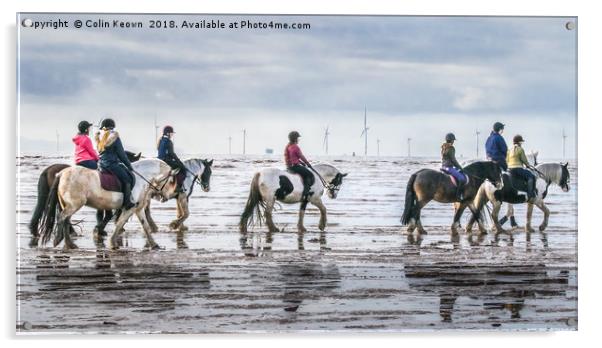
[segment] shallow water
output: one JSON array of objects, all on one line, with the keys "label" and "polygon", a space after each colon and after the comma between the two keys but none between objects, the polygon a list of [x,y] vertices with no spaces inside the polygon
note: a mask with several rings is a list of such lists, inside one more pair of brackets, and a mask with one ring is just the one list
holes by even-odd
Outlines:
[{"label": "shallow water", "polygon": [[[349,174],[336,200],[324,198],[329,216],[327,232],[321,236],[317,229],[319,215],[316,208],[309,207],[305,222],[308,231],[299,243],[296,227],[297,206],[283,206],[275,215],[276,224],[285,231],[268,236],[263,227],[255,227],[243,249],[237,227],[238,219],[244,205],[253,173],[262,167],[280,165],[277,157],[216,158],[211,183],[212,192],[205,193],[197,188],[191,198],[191,216],[186,223],[191,230],[183,234],[169,231],[167,226],[175,216],[175,204],[153,202],[153,215],[160,228],[154,238],[164,249],[147,252],[141,226],[133,219],[127,224],[123,250],[113,251],[96,246],[91,237],[95,212],[87,207],[73,217],[73,221],[83,220],[76,229],[80,235],[75,241],[81,249],[69,252],[50,247],[30,248],[27,226],[35,201],[37,177],[43,168],[52,163],[67,163],[69,159],[24,157],[20,159],[20,181],[17,235],[18,252],[17,331],[21,333],[42,332],[163,332],[168,333],[310,331],[409,331],[465,329],[488,330],[575,330],[577,326],[577,256],[576,204],[577,180],[574,168],[571,172],[571,191],[565,194],[558,188],[551,188],[547,201],[552,213],[546,235],[532,234],[529,242],[523,230],[515,230],[514,241],[503,235],[498,241],[490,234],[470,239],[463,233],[455,240],[449,232],[453,211],[451,205],[429,204],[423,211],[423,222],[429,234],[419,241],[409,237],[399,223],[406,183],[411,173],[422,167],[436,168],[437,161],[429,159],[374,158],[366,161],[359,158],[328,158],[330,162]],[[517,221],[524,225],[525,207],[516,206]],[[535,208],[534,227],[543,218]]]}]

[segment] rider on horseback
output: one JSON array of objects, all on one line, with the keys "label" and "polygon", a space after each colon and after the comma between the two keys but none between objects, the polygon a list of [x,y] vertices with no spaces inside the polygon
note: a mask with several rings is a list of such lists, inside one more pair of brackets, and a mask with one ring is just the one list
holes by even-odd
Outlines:
[{"label": "rider on horseback", "polygon": [[183,163],[176,154],[174,150],[174,146],[171,139],[174,133],[175,134],[174,130],[172,126],[167,125],[163,129],[163,135],[159,140],[157,145],[158,153],[158,159],[162,160],[168,164],[172,169],[180,169],[176,178],[177,180],[177,192],[183,192],[182,184],[186,176],[187,169]]},{"label": "rider on horseback", "polygon": [[463,200],[464,185],[466,182],[466,176],[463,174],[462,167],[456,159],[455,156],[455,149],[453,144],[456,139],[454,133],[448,133],[445,138],[445,143],[443,143],[441,147],[442,165],[441,170],[451,175],[455,178],[457,182],[456,191],[456,196],[459,201]]},{"label": "rider on horseback", "polygon": [[72,140],[75,145],[75,164],[81,166],[95,170],[99,168],[97,163],[99,159],[98,155],[95,150],[89,137],[89,129],[92,124],[86,121],[81,121],[78,125],[78,134],[73,137]]},{"label": "rider on horseback", "polygon": [[529,199],[535,197],[535,188],[536,176],[531,172],[523,167],[531,168],[527,157],[521,145],[524,140],[521,135],[516,135],[513,139],[513,148],[508,152],[507,159],[509,170],[511,175],[527,182],[527,194]]},{"label": "rider on horseback", "polygon": [[285,148],[284,154],[286,166],[288,170],[301,176],[304,187],[302,197],[302,201],[307,201],[310,194],[311,196],[310,189],[312,184],[313,174],[306,167],[313,168],[309,162],[304,156],[298,144],[299,137],[302,136],[296,131],[291,131],[288,136],[289,142]]},{"label": "rider on horseback", "polygon": [[505,171],[509,168],[506,162],[507,152],[508,150],[507,145],[502,135],[505,125],[497,121],[493,126],[493,130],[488,138],[486,142],[486,152],[488,159],[496,163]]},{"label": "rider on horseback", "polygon": [[101,130],[95,134],[95,138],[100,155],[99,165],[101,170],[105,170],[110,172],[117,176],[122,185],[123,199],[123,208],[127,210],[135,206],[131,199],[131,192],[134,182],[134,178],[131,172],[133,169],[128,159],[119,136],[118,132],[114,130],[115,126],[115,122],[111,119],[107,118],[102,121],[100,126]]}]

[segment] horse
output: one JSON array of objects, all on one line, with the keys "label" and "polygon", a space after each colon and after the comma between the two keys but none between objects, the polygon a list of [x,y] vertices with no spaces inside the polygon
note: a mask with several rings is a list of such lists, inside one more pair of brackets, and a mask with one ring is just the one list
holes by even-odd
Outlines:
[{"label": "horse", "polygon": [[[77,248],[69,233],[69,218],[84,206],[88,206],[100,210],[110,210],[122,208],[123,194],[119,191],[108,191],[102,188],[99,171],[89,169],[79,166],[74,166],[64,169],[59,173],[50,190],[47,205],[43,212],[39,229],[42,244],[46,244],[53,233],[55,235],[54,244],[55,248],[64,238],[64,250]],[[173,170],[163,161],[156,159],[143,159],[132,164],[133,170],[138,177],[132,189],[132,201],[137,204],[129,210],[122,209],[111,238],[111,249],[118,249],[123,226],[130,216],[135,213],[143,227],[150,248],[155,249],[160,248],[154,241],[150,233],[150,228],[143,213],[153,193],[165,199],[172,198],[175,194],[177,169]],[[60,209],[56,204],[60,203]]]},{"label": "horse", "polygon": [[[192,195],[195,183],[199,184],[204,192],[210,192],[210,180],[212,172],[211,167],[213,163],[213,160],[195,158],[183,160],[186,171],[185,178],[182,184],[182,186],[186,191],[179,192],[176,196],[176,202],[177,214],[176,219],[170,223],[170,228],[182,232],[188,230],[188,227],[184,225],[184,221],[189,217],[189,210],[188,205],[190,196]],[[157,232],[158,228],[150,213],[150,201],[149,204],[145,209],[145,215],[152,232]]]},{"label": "horse", "polygon": [[412,234],[417,227],[420,235],[427,233],[423,227],[421,221],[421,210],[426,204],[432,200],[442,203],[456,203],[453,222],[451,229],[453,235],[458,233],[457,229],[460,224],[459,220],[466,207],[470,208],[474,216],[475,210],[471,201],[475,197],[480,186],[486,180],[490,180],[497,188],[502,186],[501,168],[496,163],[488,161],[476,161],[464,167],[463,171],[468,177],[468,181],[464,187],[464,196],[462,201],[458,201],[456,193],[456,187],[452,182],[450,176],[439,171],[430,169],[422,169],[411,175],[407,184],[404,210],[401,219],[402,225],[409,225],[407,233]]},{"label": "horse", "polygon": [[248,227],[253,224],[255,214],[260,225],[264,217],[269,233],[280,232],[274,223],[272,213],[276,201],[286,204],[293,204],[300,203],[299,216],[297,226],[300,239],[306,230],[304,226],[304,216],[308,202],[317,207],[320,211],[319,229],[323,232],[326,226],[327,218],[327,212],[321,198],[325,190],[330,198],[336,199],[344,178],[349,174],[340,172],[337,168],[332,165],[324,163],[311,167],[314,178],[314,182],[310,189],[310,194],[307,200],[302,200],[303,184],[300,175],[276,168],[267,168],[255,174],[251,182],[249,196],[239,222],[240,233],[246,236]]},{"label": "horse", "polygon": [[[547,195],[549,186],[553,184],[559,186],[565,192],[569,191],[570,176],[567,163],[543,163],[536,166],[533,172],[537,178],[536,183],[537,195],[531,199],[528,199],[525,194],[520,194],[518,190],[512,186],[511,180],[508,174],[504,174],[504,186],[502,190],[498,190],[487,183],[484,183],[477,194],[475,201],[475,205],[478,213],[481,214],[483,207],[489,200],[493,206],[491,213],[492,219],[497,233],[510,233],[501,226],[510,218],[512,227],[517,227],[514,217],[514,210],[512,204],[517,204],[528,203],[527,212],[527,221],[525,228],[527,233],[536,232],[531,226],[532,213],[534,204],[544,213],[544,220],[539,227],[539,232],[544,232],[547,227],[550,212],[544,202]],[[504,201],[509,204],[507,214],[502,220],[499,220],[499,212]],[[475,221],[473,216],[467,225],[467,231],[470,231]],[[485,229],[479,222],[479,228],[481,233],[486,233]]]},{"label": "horse", "polygon": [[[32,217],[29,224],[29,228],[30,232],[33,237],[38,237],[38,228],[42,214],[46,205],[49,193],[57,174],[66,168],[71,166],[67,164],[52,164],[44,169],[40,175],[38,181],[38,194],[36,203]],[[96,229],[102,234],[106,225],[113,215],[112,211],[108,211],[98,210],[96,215],[97,223]],[[130,162],[137,162],[141,157],[141,153],[135,154],[129,151],[125,151]],[[72,226],[69,224],[70,233],[75,233]]]}]

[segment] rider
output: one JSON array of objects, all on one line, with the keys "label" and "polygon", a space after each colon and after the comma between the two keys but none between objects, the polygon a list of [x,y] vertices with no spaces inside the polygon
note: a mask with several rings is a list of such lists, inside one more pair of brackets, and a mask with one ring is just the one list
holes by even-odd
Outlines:
[{"label": "rider", "polygon": [[95,134],[95,138],[100,155],[99,165],[101,170],[109,171],[119,178],[122,185],[123,199],[123,208],[127,210],[135,206],[131,199],[131,190],[134,182],[134,178],[131,172],[133,169],[130,162],[127,157],[120,138],[118,132],[114,130],[116,124],[112,119],[108,118],[102,121],[100,126],[101,130]]},{"label": "rider", "polygon": [[486,142],[486,152],[488,159],[496,163],[505,171],[509,168],[506,162],[507,152],[507,146],[505,141],[501,134],[503,133],[504,127],[505,125],[499,122],[495,122],[493,126],[493,130],[488,138]]},{"label": "rider", "polygon": [[296,131],[291,131],[288,135],[289,143],[286,145],[284,153],[285,161],[288,171],[301,175],[304,187],[302,195],[302,200],[307,201],[310,194],[311,181],[314,175],[306,167],[313,168],[307,159],[306,159],[298,145],[299,138],[301,135]]},{"label": "rider", "polygon": [[171,139],[175,133],[172,126],[166,125],[163,129],[163,134],[159,140],[157,145],[158,153],[158,159],[162,160],[165,162],[173,169],[179,168],[180,170],[176,178],[177,180],[177,192],[183,192],[182,185],[184,180],[186,176],[186,168],[182,161],[179,158],[174,151],[174,147],[173,143]]},{"label": "rider", "polygon": [[99,159],[98,155],[93,146],[91,140],[88,135],[89,135],[89,130],[92,124],[86,121],[81,121],[78,125],[78,134],[73,137],[72,140],[75,145],[75,164],[81,166],[95,170],[99,168],[97,163]]},{"label": "rider", "polygon": [[535,184],[536,176],[531,172],[523,167],[531,168],[527,157],[521,145],[524,140],[520,134],[513,137],[513,148],[508,153],[507,159],[509,170],[512,176],[519,178],[527,182],[527,194],[529,199],[535,197]]},{"label": "rider", "polygon": [[456,139],[454,133],[448,133],[445,137],[445,143],[443,143],[441,147],[442,165],[442,170],[447,173],[451,175],[455,178],[457,182],[456,191],[456,196],[459,201],[463,200],[464,184],[465,184],[466,178],[462,171],[462,167],[456,159],[455,154],[455,149],[453,145]]}]

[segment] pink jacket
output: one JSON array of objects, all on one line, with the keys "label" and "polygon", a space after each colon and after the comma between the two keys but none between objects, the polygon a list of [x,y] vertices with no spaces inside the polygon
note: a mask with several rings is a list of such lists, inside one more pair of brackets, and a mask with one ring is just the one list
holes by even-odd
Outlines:
[{"label": "pink jacket", "polygon": [[306,159],[301,151],[300,147],[296,144],[288,144],[285,149],[285,153],[284,154],[287,167],[289,167],[302,163],[309,163],[307,159]]},{"label": "pink jacket", "polygon": [[87,135],[83,134],[78,134],[71,139],[76,144],[75,153],[75,164],[79,163],[83,161],[89,160],[98,161],[99,159],[98,155],[93,147],[91,139]]}]

